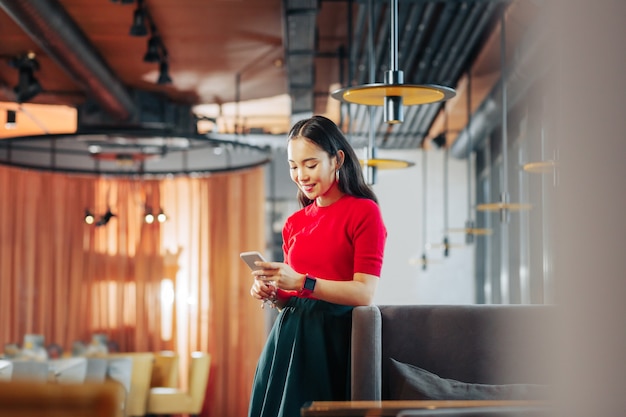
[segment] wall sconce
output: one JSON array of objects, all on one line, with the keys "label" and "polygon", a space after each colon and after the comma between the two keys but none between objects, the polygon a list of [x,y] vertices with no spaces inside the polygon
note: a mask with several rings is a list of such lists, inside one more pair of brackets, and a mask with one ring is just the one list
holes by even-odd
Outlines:
[{"label": "wall sconce", "polygon": [[144,222],[148,224],[152,224],[154,222],[155,218],[153,214],[152,213],[152,209],[148,206],[145,207],[144,216]]},{"label": "wall sconce", "polygon": [[94,215],[93,214],[89,209],[85,209],[85,213],[84,220],[85,223],[90,225],[94,223],[95,219]]},{"label": "wall sconce", "polygon": [[166,214],[164,212],[162,208],[157,216],[157,221],[160,223],[164,223],[168,218]]},{"label": "wall sconce", "polygon": [[151,207],[150,206],[146,206],[144,214],[144,219],[145,223],[150,224],[154,223],[156,219],[157,223],[163,223],[167,220],[167,216],[162,208],[160,208],[159,212],[156,216],[154,215]]},{"label": "wall sconce", "polygon": [[107,208],[107,210],[99,219],[95,224],[95,226],[99,227],[108,224],[111,219],[116,216],[111,210],[110,208]]},{"label": "wall sconce", "polygon": [[83,219],[86,224],[90,225],[94,224],[97,227],[103,226],[109,223],[112,218],[117,216],[111,211],[111,209],[107,207],[107,211],[102,215],[101,215],[97,221],[95,219],[95,215],[89,209],[85,209],[84,213],[84,217]]}]

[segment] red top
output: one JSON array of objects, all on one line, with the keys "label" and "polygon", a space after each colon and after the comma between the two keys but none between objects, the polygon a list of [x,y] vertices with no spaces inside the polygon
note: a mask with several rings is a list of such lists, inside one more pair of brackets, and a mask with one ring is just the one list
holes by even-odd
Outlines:
[{"label": "red top", "polygon": [[[323,279],[339,281],[350,281],[356,272],[379,276],[382,268],[384,249],[387,234],[378,205],[372,200],[346,195],[327,207],[319,207],[315,202],[291,215],[287,220],[283,230],[283,248],[285,262],[298,272]],[[291,292],[294,296],[297,292]]]}]

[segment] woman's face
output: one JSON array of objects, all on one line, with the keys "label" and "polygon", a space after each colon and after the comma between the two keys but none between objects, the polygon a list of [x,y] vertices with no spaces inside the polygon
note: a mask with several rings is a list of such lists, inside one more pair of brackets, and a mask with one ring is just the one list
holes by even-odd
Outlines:
[{"label": "woman's face", "polygon": [[[323,206],[328,205],[337,200],[342,194],[336,184],[336,171],[338,168],[337,157],[332,157],[313,142],[303,137],[296,137],[288,141],[288,157],[291,178],[298,186],[307,198],[311,200],[315,200],[319,206]],[[338,157],[342,158],[343,152],[338,150]]]}]

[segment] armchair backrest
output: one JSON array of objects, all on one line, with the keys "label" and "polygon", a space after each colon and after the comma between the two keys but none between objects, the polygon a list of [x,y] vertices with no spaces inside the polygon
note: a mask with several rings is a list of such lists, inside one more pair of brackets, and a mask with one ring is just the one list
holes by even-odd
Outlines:
[{"label": "armchair backrest", "polygon": [[113,353],[108,355],[107,358],[127,358],[131,359],[132,363],[130,383],[130,387],[127,398],[125,411],[127,416],[144,416],[146,412],[151,377],[154,358],[153,352],[128,352],[126,353]]},{"label": "armchair backrest", "polygon": [[554,307],[542,305],[390,305],[380,306],[356,307],[353,312],[352,349],[352,400],[389,400],[388,381],[390,358],[425,369],[439,376],[465,382],[490,384],[531,383],[546,383],[550,377],[548,364],[549,356],[549,340]]},{"label": "armchair backrest", "polygon": [[192,409],[191,414],[199,414],[202,408],[207,388],[210,370],[210,365],[211,359],[210,354],[202,352],[193,352],[191,356],[189,375],[189,382],[188,391],[192,401]]},{"label": "armchair backrest", "polygon": [[155,353],[155,358],[152,373],[150,387],[165,387],[176,388],[178,385],[178,377],[179,357],[177,353],[173,351],[160,351]]}]

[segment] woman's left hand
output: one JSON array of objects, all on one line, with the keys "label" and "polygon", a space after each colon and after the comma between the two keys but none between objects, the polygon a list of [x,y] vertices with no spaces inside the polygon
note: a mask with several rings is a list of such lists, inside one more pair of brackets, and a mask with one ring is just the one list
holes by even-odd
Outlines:
[{"label": "woman's left hand", "polygon": [[303,275],[293,270],[288,264],[279,262],[256,262],[256,265],[261,267],[263,269],[252,271],[256,278],[268,282],[272,282],[275,287],[285,290],[300,290],[302,285]]}]

